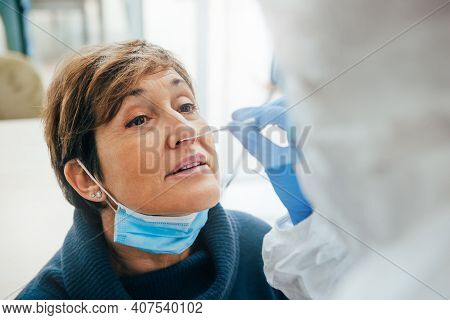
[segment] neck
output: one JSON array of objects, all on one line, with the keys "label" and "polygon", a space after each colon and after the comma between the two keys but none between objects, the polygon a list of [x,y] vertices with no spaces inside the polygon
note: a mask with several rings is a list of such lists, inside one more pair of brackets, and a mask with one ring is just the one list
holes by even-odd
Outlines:
[{"label": "neck", "polygon": [[114,224],[115,212],[109,207],[102,211],[101,217],[103,228],[105,238],[110,247],[112,260],[114,267],[119,275],[130,275],[144,273],[166,268],[188,257],[190,252],[190,248],[179,254],[154,254],[132,247],[119,244],[114,242]]}]

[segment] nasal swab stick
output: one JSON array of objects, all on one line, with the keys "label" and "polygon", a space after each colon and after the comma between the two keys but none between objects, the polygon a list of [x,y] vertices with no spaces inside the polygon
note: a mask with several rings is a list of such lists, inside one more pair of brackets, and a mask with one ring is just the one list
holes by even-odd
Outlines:
[{"label": "nasal swab stick", "polygon": [[[213,129],[204,133],[200,134],[190,137],[182,139],[177,142],[177,144],[181,143],[181,142],[193,139],[197,139],[198,138],[206,135],[209,134],[220,131],[227,130],[233,126],[234,125],[226,125],[215,129]],[[256,123],[256,122],[254,118],[250,118],[246,120],[239,123],[245,125],[251,125]]]}]

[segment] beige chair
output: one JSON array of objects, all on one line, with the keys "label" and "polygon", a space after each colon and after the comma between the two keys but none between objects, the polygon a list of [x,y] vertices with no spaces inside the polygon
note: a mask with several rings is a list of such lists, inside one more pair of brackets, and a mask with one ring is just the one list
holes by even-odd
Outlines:
[{"label": "beige chair", "polygon": [[43,100],[43,86],[38,73],[26,57],[18,53],[8,53],[0,56],[0,119],[10,119],[38,117],[41,113]]}]

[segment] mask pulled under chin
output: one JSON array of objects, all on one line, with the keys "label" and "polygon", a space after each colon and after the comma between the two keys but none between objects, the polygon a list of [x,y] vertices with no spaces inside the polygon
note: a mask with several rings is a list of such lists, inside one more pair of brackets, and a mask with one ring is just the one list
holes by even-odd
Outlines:
[{"label": "mask pulled under chin", "polygon": [[177,217],[159,216],[151,216],[138,213],[120,204],[119,204],[116,211],[114,224],[115,228],[114,233],[114,242],[137,248],[144,251],[157,254],[180,254],[191,246],[197,237],[201,229],[206,223],[208,216],[208,209],[197,212],[184,216]]}]

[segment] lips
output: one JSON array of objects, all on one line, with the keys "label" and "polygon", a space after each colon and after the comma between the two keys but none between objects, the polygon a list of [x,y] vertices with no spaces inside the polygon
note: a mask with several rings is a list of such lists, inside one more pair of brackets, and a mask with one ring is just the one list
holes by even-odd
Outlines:
[{"label": "lips", "polygon": [[207,164],[206,163],[206,158],[203,154],[199,153],[196,154],[185,158],[181,160],[181,162],[176,165],[167,176],[179,174],[178,173],[200,166]]}]

